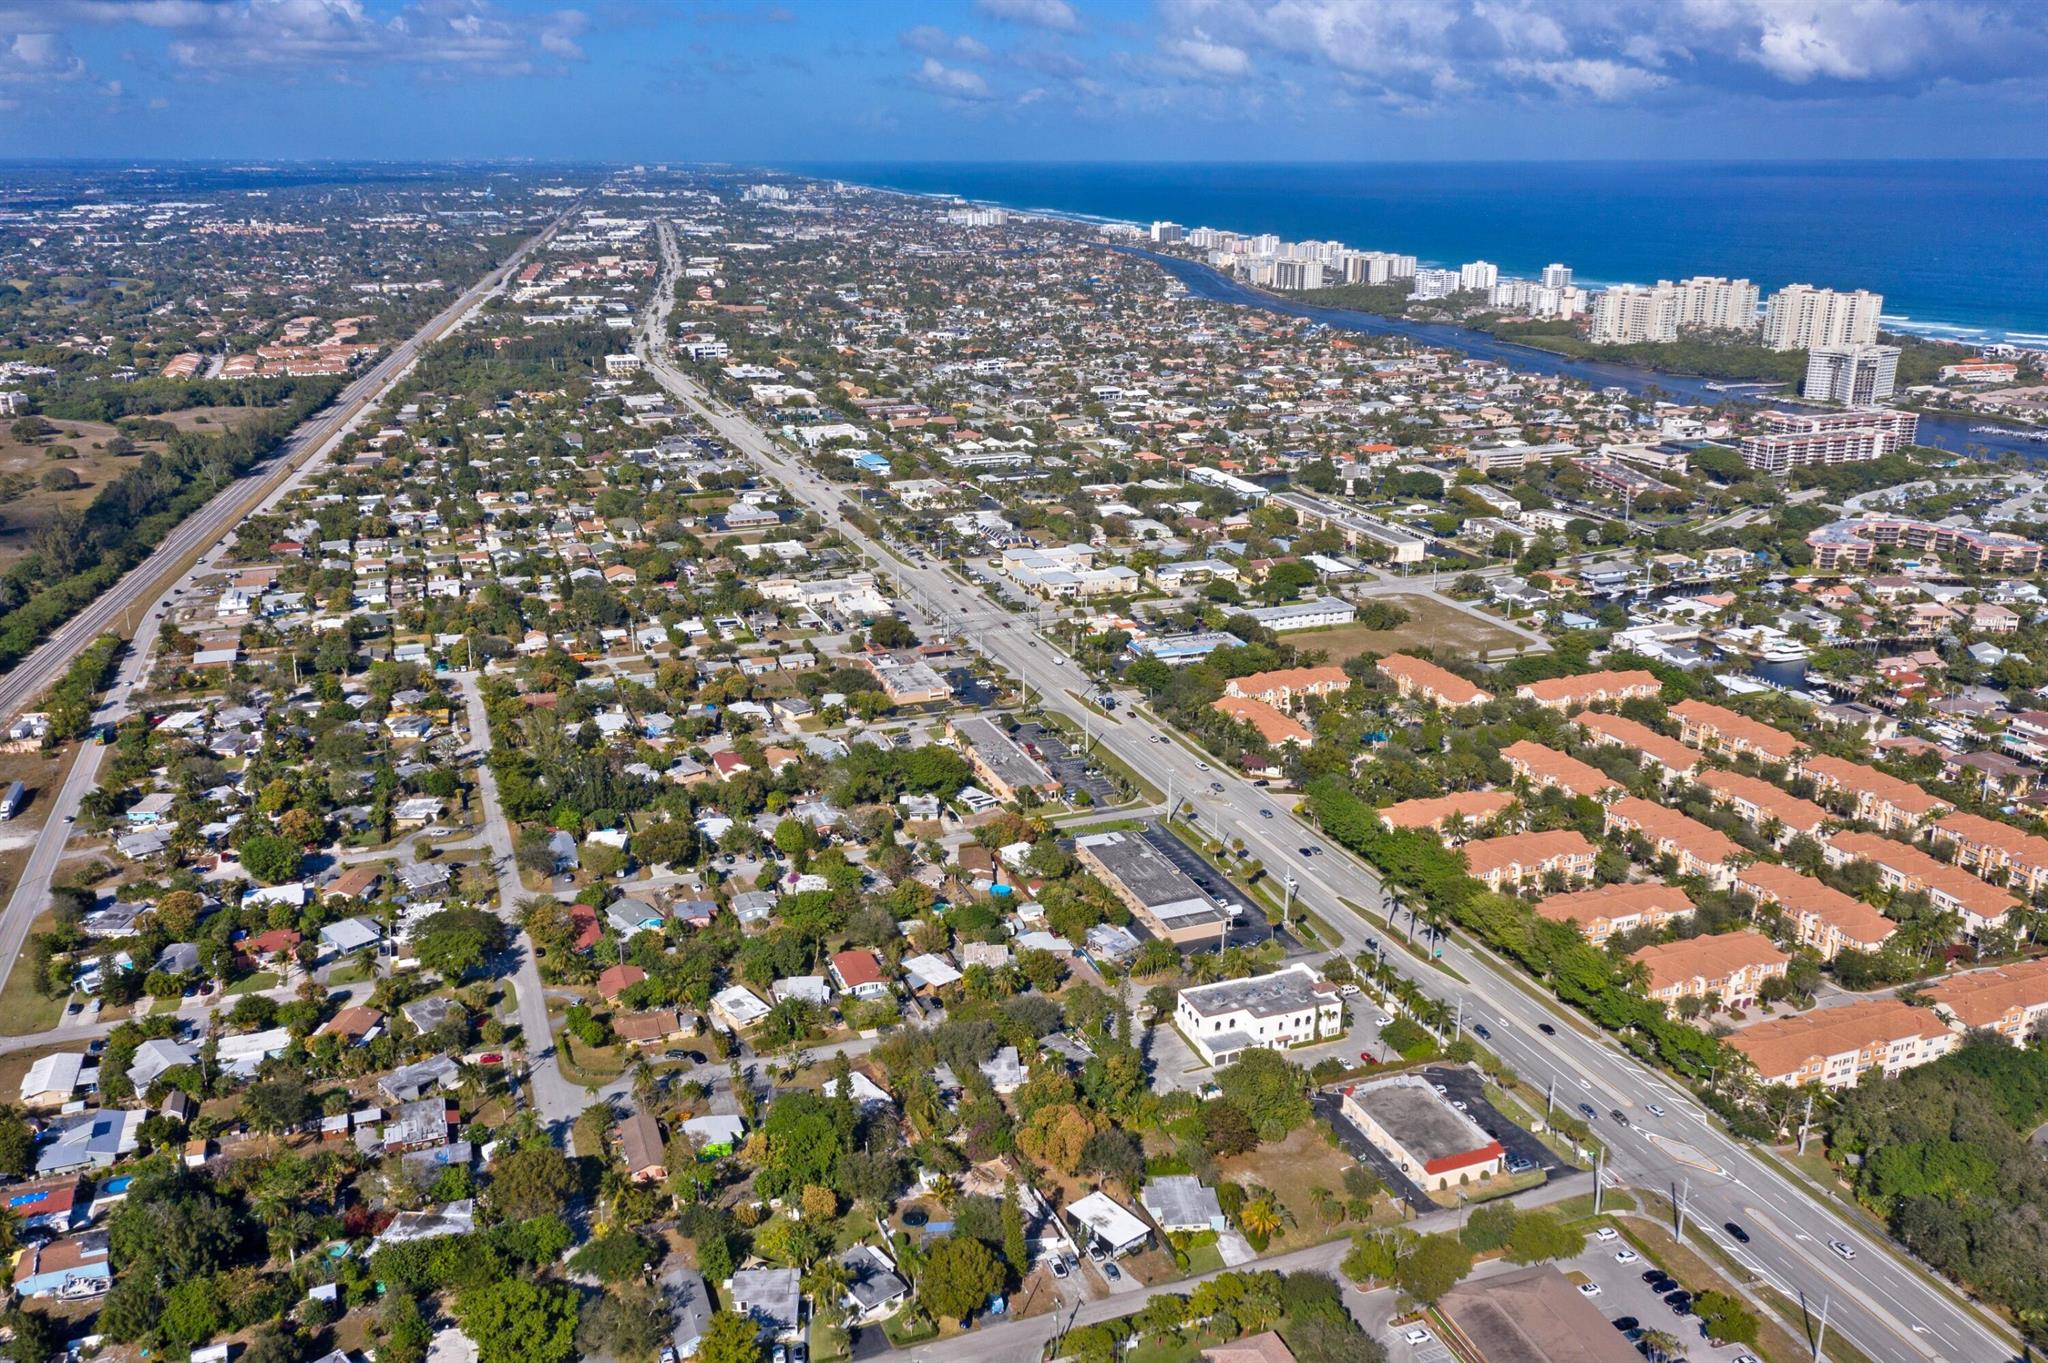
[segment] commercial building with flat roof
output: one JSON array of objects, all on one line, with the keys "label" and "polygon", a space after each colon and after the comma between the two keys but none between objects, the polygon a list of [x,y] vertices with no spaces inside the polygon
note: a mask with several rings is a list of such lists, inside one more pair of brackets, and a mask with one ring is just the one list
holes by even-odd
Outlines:
[{"label": "commercial building with flat roof", "polygon": [[1180,991],[1175,1013],[1176,1026],[1210,1065],[1226,1063],[1248,1049],[1277,1050],[1342,1034],[1345,1014],[1337,988],[1320,978],[1310,966],[1298,963],[1266,975],[1195,986]]},{"label": "commercial building with flat roof", "polygon": [[961,744],[963,753],[981,781],[1001,800],[1014,801],[1025,789],[1045,794],[1057,793],[1061,783],[1046,767],[1034,758],[988,716],[957,716],[948,723],[948,733]]},{"label": "commercial building with flat roof", "polygon": [[1461,1355],[1480,1363],[1641,1363],[1635,1349],[1554,1265],[1541,1265],[1503,1274],[1467,1280],[1446,1293],[1437,1304],[1437,1310],[1464,1347]]},{"label": "commercial building with flat roof", "polygon": [[1418,1076],[1400,1075],[1350,1087],[1342,1100],[1342,1112],[1406,1176],[1426,1191],[1438,1191],[1499,1172],[1506,1153],[1503,1146]]},{"label": "commercial building with flat roof", "polygon": [[1246,613],[1261,625],[1281,633],[1293,631],[1334,627],[1352,622],[1356,616],[1356,607],[1346,600],[1326,596],[1311,600],[1281,605],[1250,608]]},{"label": "commercial building with flat roof", "polygon": [[1218,939],[1230,918],[1229,906],[1213,901],[1180,867],[1136,831],[1119,831],[1081,836],[1075,840],[1076,857],[1099,877],[1154,936],[1177,944]]}]

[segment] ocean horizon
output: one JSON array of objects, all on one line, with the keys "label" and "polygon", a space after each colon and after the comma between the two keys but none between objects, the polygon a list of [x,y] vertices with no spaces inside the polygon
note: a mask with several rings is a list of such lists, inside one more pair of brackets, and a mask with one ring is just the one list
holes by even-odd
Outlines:
[{"label": "ocean horizon", "polygon": [[1881,292],[1886,326],[1940,340],[2048,344],[2048,160],[1785,162],[1388,162],[1219,163],[881,162],[789,163],[792,172],[1089,221],[1147,224],[1155,220],[1412,254],[1427,266],[1491,260],[1508,276],[1535,277],[1548,262],[1563,262],[1588,287],[1703,274],[1748,277],[1767,292],[1792,282]]}]

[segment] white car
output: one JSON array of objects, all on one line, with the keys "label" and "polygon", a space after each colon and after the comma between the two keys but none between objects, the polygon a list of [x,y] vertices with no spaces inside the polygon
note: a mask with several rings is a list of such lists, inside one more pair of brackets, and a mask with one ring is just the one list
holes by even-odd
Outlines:
[{"label": "white car", "polygon": [[1832,1250],[1840,1257],[1846,1261],[1855,1259],[1857,1254],[1855,1248],[1845,1242],[1838,1239],[1831,1239],[1829,1243]]},{"label": "white car", "polygon": [[1596,1239],[1603,1242],[1610,1242],[1619,1239],[1619,1231],[1612,1226],[1600,1228],[1595,1234]]},{"label": "white car", "polygon": [[1376,1025],[1383,1028],[1392,1025],[1395,1020],[1391,1014],[1383,1012],[1376,1016],[1375,1021]]},{"label": "white car", "polygon": [[1620,1264],[1632,1264],[1639,1261],[1640,1255],[1633,1250],[1624,1248],[1615,1252],[1614,1261]]},{"label": "white car", "polygon": [[1588,1282],[1579,1285],[1577,1289],[1580,1295],[1590,1299],[1601,1295],[1602,1289],[1598,1283]]},{"label": "white car", "polygon": [[1418,1346],[1434,1342],[1434,1337],[1428,1330],[1418,1327],[1407,1330],[1403,1337],[1405,1342],[1411,1345]]},{"label": "white car", "polygon": [[[1653,1115],[1661,1118],[1667,1115],[1666,1110],[1659,1104],[1653,1102],[1646,1105],[1646,1110]],[[1738,1359],[1737,1363],[1741,1363]]]}]

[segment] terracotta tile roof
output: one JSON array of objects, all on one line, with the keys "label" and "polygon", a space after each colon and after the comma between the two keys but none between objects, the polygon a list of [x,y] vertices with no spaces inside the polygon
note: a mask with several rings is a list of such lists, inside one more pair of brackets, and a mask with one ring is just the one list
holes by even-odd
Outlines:
[{"label": "terracotta tile roof", "polygon": [[2016,863],[2033,867],[2048,866],[2048,840],[2000,821],[1965,812],[1955,812],[1942,818],[1933,825],[1938,832],[1952,839],[1994,849]]},{"label": "terracotta tile roof", "polygon": [[1575,829],[1520,833],[1468,842],[1461,848],[1472,875],[1480,877],[1512,867],[1535,868],[1559,859],[1580,856],[1591,858],[1597,849]]},{"label": "terracotta tile roof", "polygon": [[1612,920],[1638,915],[1663,917],[1691,912],[1696,906],[1682,888],[1659,882],[1613,884],[1547,896],[1535,905],[1535,912],[1547,921],[1586,924],[1598,919]]},{"label": "terracotta tile roof", "polygon": [[1810,755],[1802,760],[1800,769],[1823,786],[1834,785],[1855,794],[1866,794],[1890,804],[1912,817],[1921,818],[1948,805],[1916,784],[1867,765],[1828,755]]},{"label": "terracotta tile roof", "polygon": [[1474,824],[1482,823],[1512,806],[1517,799],[1510,791],[1490,790],[1454,793],[1449,795],[1403,801],[1377,810],[1379,817],[1391,828],[1430,829],[1439,827],[1456,815],[1461,815]]},{"label": "terracotta tile roof", "polygon": [[1426,660],[1403,654],[1391,654],[1380,659],[1376,668],[1382,674],[1420,689],[1446,706],[1459,706],[1484,702],[1492,699],[1492,695],[1452,672]]},{"label": "terracotta tile roof", "polygon": [[1600,671],[1572,676],[1544,679],[1517,687],[1516,695],[1546,705],[1559,706],[1622,698],[1634,695],[1655,696],[1662,688],[1654,674],[1641,669]]},{"label": "terracotta tile roof", "polygon": [[1788,760],[1802,746],[1802,739],[1712,702],[1688,700],[1670,708],[1670,713],[1689,726],[1711,731],[1723,746],[1741,746],[1778,760]]},{"label": "terracotta tile roof", "polygon": [[1810,801],[1790,794],[1769,781],[1727,770],[1709,770],[1699,777],[1700,784],[1717,794],[1733,800],[1745,802],[1761,811],[1765,818],[1775,818],[1788,829],[1801,832],[1811,832],[1830,816],[1826,810]]},{"label": "terracotta tile roof", "polygon": [[1306,727],[1263,701],[1246,697],[1224,696],[1211,703],[1214,710],[1251,725],[1270,746],[1291,741],[1306,745],[1312,741],[1312,735]]},{"label": "terracotta tile roof", "polygon": [[2013,892],[1990,885],[1958,867],[1940,861],[1916,847],[1880,835],[1843,830],[1829,835],[1825,841],[1838,852],[1853,858],[1868,860],[1891,869],[1895,874],[1951,898],[1982,919],[2000,919],[2017,906]]},{"label": "terracotta tile roof", "polygon": [[1725,835],[1681,812],[1632,795],[1617,801],[1607,809],[1607,825],[1639,829],[1654,846],[1668,842],[1677,851],[1690,854],[1697,862],[1719,864],[1742,853],[1742,848]]},{"label": "terracotta tile roof", "polygon": [[1588,711],[1576,716],[1575,722],[1588,732],[1626,746],[1677,772],[1689,772],[1700,764],[1700,754],[1680,742],[1636,721],[1618,715]]},{"label": "terracotta tile roof", "polygon": [[1855,1052],[1908,1037],[1934,1038],[1948,1031],[1932,1010],[1913,1008],[1894,997],[1886,996],[1836,1007],[1770,1019],[1731,1034],[1727,1039],[1766,1080],[1794,1074],[1808,1063],[1830,1056]]},{"label": "terracotta tile roof", "polygon": [[1695,978],[1713,981],[1725,979],[1743,969],[1788,964],[1790,957],[1762,934],[1749,929],[1719,934],[1712,934],[1644,947],[1631,954],[1630,959],[1647,965],[1649,972],[1649,993],[1656,994]]},{"label": "terracotta tile roof", "polygon": [[1524,773],[1536,784],[1557,786],[1572,795],[1594,797],[1602,791],[1617,788],[1617,783],[1598,769],[1567,754],[1529,740],[1520,740],[1501,751],[1502,757]]},{"label": "terracotta tile roof", "polygon": [[1952,1014],[1966,1028],[1994,1026],[2014,1009],[2026,1010],[2048,1005],[2048,958],[2040,958],[1999,968],[1952,976],[1925,990],[1926,996]]},{"label": "terracotta tile roof", "polygon": [[1744,891],[1760,901],[1777,905],[1792,918],[1810,914],[1837,928],[1846,940],[1867,947],[1882,943],[1897,926],[1879,910],[1812,877],[1781,864],[1758,862],[1738,871],[1734,888]]}]

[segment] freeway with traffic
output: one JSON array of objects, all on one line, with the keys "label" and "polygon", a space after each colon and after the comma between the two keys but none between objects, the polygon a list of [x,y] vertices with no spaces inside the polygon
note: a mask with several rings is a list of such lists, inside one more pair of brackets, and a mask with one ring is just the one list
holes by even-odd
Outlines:
[{"label": "freeway with traffic", "polygon": [[[1782,1299],[1763,1302],[1805,1338],[1815,1337],[1822,1322],[1879,1363],[1995,1363],[2023,1356],[2015,1336],[1865,1223],[1851,1221],[1822,1195],[1728,1133],[1682,1089],[1544,996],[1510,965],[1475,946],[1446,938],[1436,967],[1383,940],[1378,948],[1430,996],[1453,1007],[1466,1025],[1486,1024],[1491,1049],[1531,1084],[1553,1087],[1566,1109],[1592,1108],[1606,1148],[1609,1177],[1683,1203],[1689,1232],[1707,1235]],[[649,373],[695,417],[774,478],[788,494],[894,578],[900,596],[929,629],[956,636],[1016,677],[1045,707],[1098,734],[1100,747],[1187,805],[1200,825],[1239,839],[1335,934],[1348,955],[1387,935],[1358,909],[1386,917],[1390,898],[1378,872],[1310,827],[1292,809],[1225,766],[1214,766],[1132,703],[1106,721],[1082,699],[1098,687],[1054,641],[925,554],[885,546],[846,518],[843,495],[752,421],[670,363],[665,340],[677,255],[666,223],[662,229],[665,271],[638,342]],[[1744,1229],[1745,1243],[1721,1229],[1730,1222]],[[1844,1258],[1830,1242],[1864,1251]]]}]

